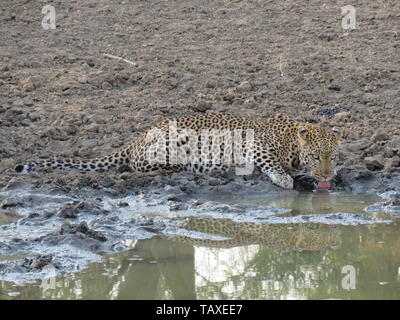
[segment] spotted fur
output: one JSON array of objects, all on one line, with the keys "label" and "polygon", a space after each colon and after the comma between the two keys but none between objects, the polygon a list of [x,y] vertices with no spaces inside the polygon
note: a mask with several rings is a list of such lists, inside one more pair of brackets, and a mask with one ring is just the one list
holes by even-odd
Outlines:
[{"label": "spotted fur", "polygon": [[[122,150],[108,156],[92,159],[75,159],[38,161],[16,166],[15,171],[21,173],[28,173],[34,171],[38,168],[75,169],[86,171],[102,171],[119,168],[124,165],[129,166],[133,171],[148,172],[160,169],[188,170],[197,173],[208,172],[214,170],[223,170],[235,164],[233,160],[237,160],[238,156],[235,152],[231,133],[237,131],[242,139],[240,143],[240,154],[245,164],[252,163],[271,178],[272,182],[281,187],[289,189],[293,188],[293,179],[286,171],[298,167],[304,167],[319,181],[328,181],[333,178],[335,165],[338,159],[339,133],[327,130],[319,126],[299,123],[287,116],[278,114],[264,121],[256,121],[225,114],[209,114],[176,118],[165,120],[156,124],[147,132],[143,134],[135,141]],[[202,147],[201,143],[213,139],[203,135],[203,131],[209,131],[221,144],[211,144],[202,154],[207,156],[202,158],[200,152]],[[254,144],[249,147],[245,142],[247,132],[253,132]],[[171,146],[177,147],[179,151],[178,155],[171,152]]]},{"label": "spotted fur", "polygon": [[277,252],[302,251],[318,251],[322,249],[329,248],[335,249],[341,246],[340,229],[335,225],[329,225],[321,223],[287,223],[279,224],[243,222],[237,222],[230,219],[221,219],[198,217],[189,217],[185,219],[182,227],[188,230],[225,238],[226,239],[212,239],[204,237],[199,237],[195,238],[184,235],[164,235],[163,237],[171,241],[187,243],[197,246],[227,248],[253,244],[257,244],[264,245]]}]

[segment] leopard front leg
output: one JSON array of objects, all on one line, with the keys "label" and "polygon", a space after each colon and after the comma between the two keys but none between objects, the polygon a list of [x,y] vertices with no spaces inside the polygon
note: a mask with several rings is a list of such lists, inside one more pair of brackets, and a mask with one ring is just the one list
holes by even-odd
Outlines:
[{"label": "leopard front leg", "polygon": [[265,165],[267,164],[261,165],[259,166],[262,172],[268,176],[274,184],[279,186],[285,189],[293,189],[294,185],[294,182],[292,177],[284,171],[284,170],[280,165],[276,163],[272,163],[271,165]]},{"label": "leopard front leg", "polygon": [[285,173],[279,173],[269,172],[268,175],[271,179],[273,183],[285,189],[293,189],[294,185],[293,179],[289,174]]}]

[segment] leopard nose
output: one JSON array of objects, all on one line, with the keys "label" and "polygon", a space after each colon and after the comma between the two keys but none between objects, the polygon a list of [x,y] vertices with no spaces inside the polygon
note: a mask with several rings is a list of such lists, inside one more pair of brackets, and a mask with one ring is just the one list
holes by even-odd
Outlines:
[{"label": "leopard nose", "polygon": [[333,178],[333,174],[331,173],[325,173],[321,175],[323,179],[322,181],[329,181]]}]

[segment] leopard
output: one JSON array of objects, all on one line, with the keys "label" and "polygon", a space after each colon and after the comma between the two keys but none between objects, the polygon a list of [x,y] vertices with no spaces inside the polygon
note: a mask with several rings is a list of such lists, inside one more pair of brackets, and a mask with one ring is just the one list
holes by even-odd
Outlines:
[{"label": "leopard", "polygon": [[166,119],[157,123],[120,151],[97,158],[88,158],[52,159],[36,161],[15,165],[15,172],[22,174],[30,173],[42,168],[67,170],[76,169],[83,171],[104,171],[121,168],[123,166],[129,167],[131,171],[147,173],[164,169],[178,171],[188,171],[198,174],[206,173],[217,170],[225,170],[234,167],[238,175],[251,174],[255,167],[269,177],[273,184],[285,189],[293,189],[294,181],[290,170],[303,168],[317,183],[324,182],[330,184],[336,173],[335,168],[338,162],[341,133],[337,128],[328,129],[316,124],[303,123],[284,114],[278,113],[266,119],[258,120],[222,113],[207,113]]},{"label": "leopard", "polygon": [[[300,223],[268,223],[238,222],[231,219],[223,218],[199,217],[192,216],[181,219],[181,227],[188,231],[203,232],[204,236],[198,237],[183,235],[175,235],[167,234],[160,236],[162,239],[180,243],[185,243],[201,247],[224,248],[231,248],[256,244],[265,246],[275,252],[281,253],[295,251],[319,251],[325,249],[331,249],[336,250],[342,246],[341,233],[341,228],[337,225],[332,225],[321,223],[308,222]],[[216,240],[215,236],[220,237]]]}]

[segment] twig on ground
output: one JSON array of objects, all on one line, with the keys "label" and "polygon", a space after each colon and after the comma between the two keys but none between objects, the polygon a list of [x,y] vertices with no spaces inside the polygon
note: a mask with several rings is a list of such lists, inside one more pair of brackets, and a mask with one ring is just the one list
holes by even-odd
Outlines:
[{"label": "twig on ground", "polygon": [[279,65],[279,69],[282,77],[284,77],[284,74],[282,68],[282,55],[280,56]]},{"label": "twig on ground", "polygon": [[109,58],[123,61],[134,66],[138,65],[136,63],[126,59],[116,56],[104,53],[103,54],[103,55]]}]

